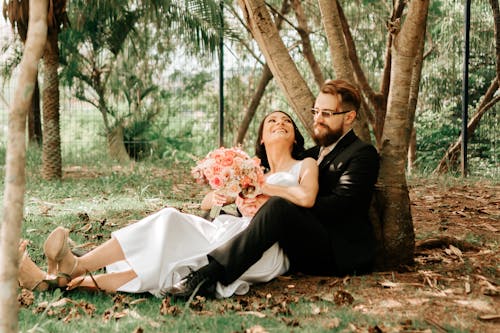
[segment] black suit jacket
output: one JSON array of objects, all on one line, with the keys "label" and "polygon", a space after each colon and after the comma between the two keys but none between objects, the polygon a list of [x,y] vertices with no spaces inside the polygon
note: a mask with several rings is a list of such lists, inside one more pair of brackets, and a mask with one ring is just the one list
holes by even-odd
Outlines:
[{"label": "black suit jacket", "polygon": [[[328,231],[332,240],[332,249],[334,253],[337,274],[344,274],[362,273],[371,270],[375,252],[375,240],[372,225],[368,216],[368,212],[371,201],[374,185],[378,177],[379,165],[379,159],[377,151],[373,146],[362,141],[351,130],[339,141],[335,147],[323,160],[319,166],[319,191],[313,211],[314,215],[318,218]],[[308,150],[303,154],[307,157],[318,158],[320,147],[316,146]]]}]

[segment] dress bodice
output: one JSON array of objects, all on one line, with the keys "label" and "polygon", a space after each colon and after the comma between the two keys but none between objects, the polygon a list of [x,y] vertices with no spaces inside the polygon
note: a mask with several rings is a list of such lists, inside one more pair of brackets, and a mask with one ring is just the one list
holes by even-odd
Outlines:
[{"label": "dress bodice", "polygon": [[298,161],[287,171],[283,171],[274,173],[267,176],[266,181],[269,184],[285,186],[293,186],[298,185],[299,181],[300,172],[302,164],[302,161]]}]

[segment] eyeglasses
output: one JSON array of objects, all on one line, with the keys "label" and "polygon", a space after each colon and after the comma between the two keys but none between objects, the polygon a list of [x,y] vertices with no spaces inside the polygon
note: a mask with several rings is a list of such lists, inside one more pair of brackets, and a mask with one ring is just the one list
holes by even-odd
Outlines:
[{"label": "eyeglasses", "polygon": [[347,113],[353,110],[350,110],[338,112],[332,110],[315,108],[311,108],[310,111],[313,116],[314,117],[318,115],[320,115],[324,118],[328,118],[334,115],[338,115]]}]

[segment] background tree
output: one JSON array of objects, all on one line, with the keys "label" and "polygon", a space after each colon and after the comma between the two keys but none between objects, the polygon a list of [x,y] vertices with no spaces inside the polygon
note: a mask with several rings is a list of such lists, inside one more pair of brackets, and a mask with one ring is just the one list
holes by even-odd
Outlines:
[{"label": "background tree", "polygon": [[63,78],[76,92],[76,97],[96,107],[101,113],[111,156],[119,160],[127,160],[129,153],[124,144],[124,138],[130,140],[138,137],[151,125],[151,121],[159,112],[166,92],[157,85],[164,77],[170,63],[168,59],[177,45],[182,45],[187,54],[214,52],[218,43],[219,7],[214,1],[162,1],[155,3],[144,1],[138,5],[127,2],[107,2],[97,1],[91,5],[86,1],[76,1],[72,3],[74,10],[71,15],[72,26],[62,37],[63,53]]},{"label": "background tree", "polygon": [[20,65],[20,70],[14,102],[9,113],[9,125],[3,209],[3,217],[0,234],[0,294],[0,331],[8,333],[18,332],[18,306],[17,297],[18,249],[24,210],[25,180],[26,132],[26,115],[31,106],[31,101],[37,75],[37,67],[43,52],[47,37],[47,15],[48,1],[32,1],[24,53]]},{"label": "background tree", "polygon": [[[18,32],[20,40],[24,45],[26,39],[28,19],[29,1],[24,1],[20,2],[14,1],[4,1],[3,6],[3,14],[4,18],[8,19],[11,24],[13,31]],[[40,109],[40,97],[38,79],[37,79],[34,92],[32,99],[32,107],[28,113],[28,131],[29,143],[34,142],[41,146],[42,142],[41,116]],[[12,61],[6,62],[2,68],[2,76],[10,78],[13,69],[19,64],[22,54],[18,53],[12,59]],[[8,46],[7,44],[2,51],[7,53]]]},{"label": "background tree", "polygon": [[[42,95],[43,101],[43,123],[42,140],[43,144],[42,159],[42,176],[46,179],[57,179],[62,177],[62,167],[59,118],[59,88],[58,69],[59,61],[58,34],[63,26],[67,25],[66,4],[66,0],[60,1],[51,1],[48,14],[48,36],[43,58],[43,78],[44,78]],[[4,17],[9,18],[13,28],[17,28],[21,41],[25,42],[28,27],[29,9],[29,1],[25,0],[19,1],[4,1],[3,8]],[[39,107],[39,97],[38,80],[37,80],[29,119],[30,121],[30,132],[36,138],[40,123],[38,115]]]},{"label": "background tree", "polygon": [[[467,137],[471,138],[478,127],[481,119],[486,112],[495,106],[495,105],[500,99],[500,95],[496,94],[498,90],[500,81],[500,12],[498,0],[490,0],[490,4],[493,15],[493,19],[495,52],[495,62],[496,74],[493,78],[488,88],[482,97],[480,102],[477,106],[476,111],[467,124]],[[437,173],[443,173],[448,171],[452,168],[457,166],[461,149],[462,135],[460,135],[458,139],[450,146],[444,154],[434,172]]]}]

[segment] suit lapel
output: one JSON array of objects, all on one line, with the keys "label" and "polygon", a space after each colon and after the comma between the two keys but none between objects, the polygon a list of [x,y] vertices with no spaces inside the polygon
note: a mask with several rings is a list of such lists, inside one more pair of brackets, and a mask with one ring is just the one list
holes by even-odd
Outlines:
[{"label": "suit lapel", "polygon": [[356,135],[355,135],[353,130],[350,130],[337,144],[331,152],[325,156],[319,166],[319,170],[321,170],[328,167],[337,156],[348,146],[354,141],[356,140]]}]

